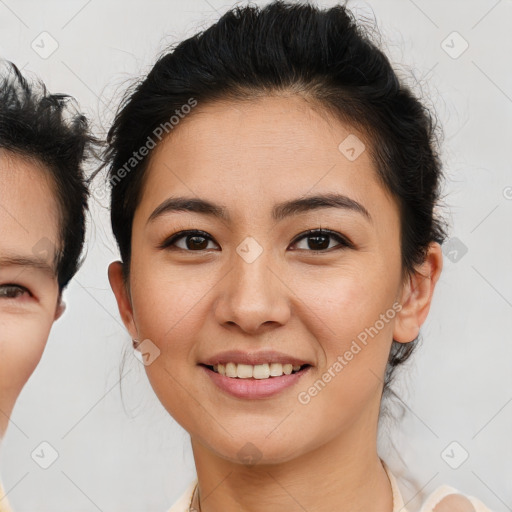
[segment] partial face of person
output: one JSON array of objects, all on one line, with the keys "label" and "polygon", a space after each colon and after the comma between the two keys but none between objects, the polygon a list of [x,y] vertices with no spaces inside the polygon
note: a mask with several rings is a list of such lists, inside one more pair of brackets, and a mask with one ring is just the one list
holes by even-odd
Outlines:
[{"label": "partial face of person", "polygon": [[4,434],[14,405],[22,389],[40,360],[53,322],[60,315],[62,308],[59,304],[59,292],[55,266],[56,242],[59,238],[59,218],[54,187],[48,181],[39,165],[2,149],[0,153],[0,437]]},{"label": "partial face of person", "polygon": [[128,286],[123,285],[120,263],[111,264],[109,275],[126,326],[144,354],[147,374],[159,399],[171,415],[197,440],[223,459],[242,461],[247,456],[273,463],[287,461],[363,424],[370,431],[377,422],[384,373],[393,337],[402,342],[413,341],[428,310],[429,293],[414,293],[401,268],[399,210],[379,180],[362,134],[313,108],[301,98],[280,96],[244,103],[213,103],[197,107],[152,154],[141,199],[133,220],[132,256]]}]

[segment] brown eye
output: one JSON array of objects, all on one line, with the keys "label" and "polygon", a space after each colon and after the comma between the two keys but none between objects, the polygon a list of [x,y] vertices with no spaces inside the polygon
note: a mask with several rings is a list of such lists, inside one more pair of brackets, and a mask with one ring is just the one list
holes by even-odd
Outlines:
[{"label": "brown eye", "polygon": [[[212,241],[211,237],[207,233],[196,230],[190,230],[188,231],[181,231],[173,235],[162,243],[159,247],[162,249],[168,249],[174,247],[190,252],[208,250],[208,241]],[[184,239],[184,244],[178,246],[177,242]]]},{"label": "brown eye", "polygon": [[[336,248],[354,248],[353,244],[345,237],[338,233],[330,230],[317,229],[307,231],[294,241],[293,245],[304,239],[308,239],[307,248],[300,248],[300,250],[306,250],[310,252],[326,252],[331,249]],[[192,252],[208,250],[208,242],[213,240],[206,232],[195,230],[189,230],[176,233],[159,245],[159,249],[172,249],[177,248],[188,252]],[[339,242],[334,247],[330,245],[332,240]]]},{"label": "brown eye", "polygon": [[[311,252],[326,252],[331,249],[336,248],[353,248],[353,244],[344,237],[338,233],[328,230],[316,229],[318,230],[310,230],[298,237],[292,245],[296,245],[301,240],[307,240],[307,247],[298,248],[301,250],[305,250]],[[331,247],[331,241],[334,240],[339,243]]]},{"label": "brown eye", "polygon": [[5,285],[0,285],[0,299],[4,298],[7,299],[15,299],[26,294],[31,294],[25,287],[13,284],[7,284]]}]

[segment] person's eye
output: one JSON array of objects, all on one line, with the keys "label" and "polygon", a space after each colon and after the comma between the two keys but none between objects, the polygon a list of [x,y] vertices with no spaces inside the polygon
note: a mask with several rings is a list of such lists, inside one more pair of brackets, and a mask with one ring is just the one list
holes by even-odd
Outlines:
[{"label": "person's eye", "polygon": [[26,288],[20,285],[12,284],[5,284],[0,286],[0,299],[16,299],[25,295],[29,296],[31,295],[30,291]]},{"label": "person's eye", "polygon": [[[297,245],[298,242],[304,240],[306,247],[299,247],[299,249],[317,253],[326,252],[331,249],[354,248],[354,245],[344,236],[336,232],[323,229],[312,229],[302,234],[297,238],[295,240],[292,245]],[[331,243],[333,240],[339,243],[333,246]]]},{"label": "person's eye", "polygon": [[[312,229],[302,234],[294,241],[292,245],[296,245],[300,240],[307,240],[307,246],[306,250],[309,252],[325,252],[333,247],[330,242],[334,240],[339,243],[333,248],[354,248],[353,244],[344,236],[336,232],[323,229]],[[159,249],[167,249],[175,247],[190,252],[208,250],[208,242],[213,242],[212,238],[206,232],[198,230],[185,230],[174,234],[159,245]],[[298,249],[304,250],[303,247]]]},{"label": "person's eye", "polygon": [[[174,247],[191,252],[207,250],[208,241],[212,241],[212,238],[205,232],[198,230],[185,230],[174,234],[159,245],[159,249],[169,249]],[[180,245],[177,241],[182,241]]]}]

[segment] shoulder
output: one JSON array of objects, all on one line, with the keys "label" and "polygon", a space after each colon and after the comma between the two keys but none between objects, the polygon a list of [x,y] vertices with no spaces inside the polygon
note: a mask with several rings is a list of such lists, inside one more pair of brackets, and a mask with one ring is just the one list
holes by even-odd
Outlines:
[{"label": "shoulder", "polygon": [[[419,512],[493,512],[475,497],[462,494],[456,489],[447,485],[442,485],[426,498]],[[184,492],[180,497],[167,512],[189,512],[194,490],[197,483],[197,478],[189,484]],[[399,509],[403,510],[404,505],[394,477],[389,471],[389,473],[393,489],[395,509]]]},{"label": "shoulder", "polygon": [[[493,512],[475,497],[463,494],[458,490],[448,485],[444,485],[439,487],[424,500],[419,512]],[[388,475],[393,492],[394,512],[409,512],[404,503],[396,478],[383,460],[382,463]]]},{"label": "shoulder", "polygon": [[435,490],[433,493],[428,496],[419,512],[493,512],[475,497],[463,494],[456,489],[447,485],[443,485]]},{"label": "shoulder", "polygon": [[6,496],[0,483],[0,512],[10,512],[11,509],[10,509],[8,501]]},{"label": "shoulder", "polygon": [[189,507],[190,507],[194,490],[197,483],[197,478],[189,484],[184,492],[168,511],[169,512],[189,512]]}]

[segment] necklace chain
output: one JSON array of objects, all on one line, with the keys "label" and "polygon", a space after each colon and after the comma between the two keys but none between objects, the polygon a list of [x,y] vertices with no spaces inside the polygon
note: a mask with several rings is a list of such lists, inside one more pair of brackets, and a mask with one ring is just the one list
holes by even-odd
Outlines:
[{"label": "necklace chain", "polygon": [[[201,512],[201,508],[200,504],[199,495],[198,483],[196,483],[191,500],[189,507],[188,512]],[[395,490],[390,478],[390,484],[392,489],[393,495],[393,510],[395,510],[395,505],[396,501]],[[386,472],[389,479],[389,474],[386,465],[383,464]]]}]

